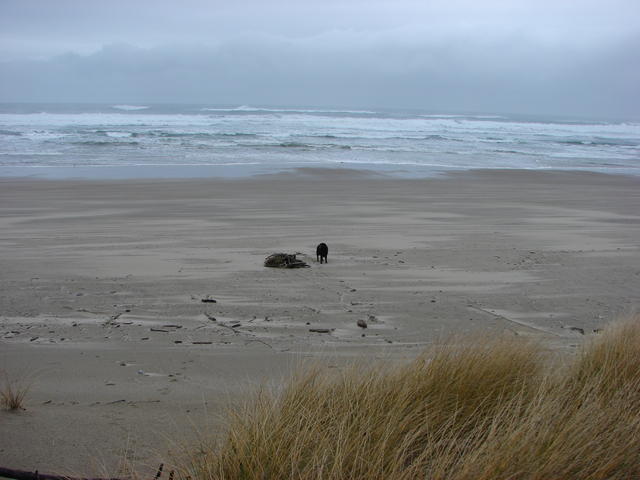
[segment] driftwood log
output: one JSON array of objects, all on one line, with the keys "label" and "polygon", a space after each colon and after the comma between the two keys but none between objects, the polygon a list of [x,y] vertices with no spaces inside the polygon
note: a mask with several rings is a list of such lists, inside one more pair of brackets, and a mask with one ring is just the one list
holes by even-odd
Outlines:
[{"label": "driftwood log", "polygon": [[307,263],[301,260],[297,259],[295,254],[275,253],[270,255],[265,259],[264,264],[265,267],[282,268],[301,268],[310,267]]}]

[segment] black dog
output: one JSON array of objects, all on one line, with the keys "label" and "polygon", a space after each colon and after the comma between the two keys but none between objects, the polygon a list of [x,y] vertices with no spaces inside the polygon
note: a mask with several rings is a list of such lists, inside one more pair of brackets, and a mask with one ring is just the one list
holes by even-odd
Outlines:
[{"label": "black dog", "polygon": [[325,243],[321,243],[317,246],[316,250],[317,260],[318,261],[322,264],[324,259],[324,263],[328,263],[327,257],[328,253],[328,248],[326,244]]}]

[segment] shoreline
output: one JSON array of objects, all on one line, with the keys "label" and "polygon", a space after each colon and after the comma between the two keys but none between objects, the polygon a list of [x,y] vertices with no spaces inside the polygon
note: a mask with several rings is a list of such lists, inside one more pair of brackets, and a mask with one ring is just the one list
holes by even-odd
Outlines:
[{"label": "shoreline", "polygon": [[[547,168],[530,169],[518,168],[475,168],[450,166],[444,167],[414,165],[410,168],[405,168],[400,164],[361,166],[300,166],[278,167],[256,164],[231,164],[209,165],[204,164],[182,165],[134,165],[54,166],[20,166],[14,167],[0,166],[0,180],[91,181],[186,181],[209,180],[229,181],[253,179],[283,175],[301,175],[318,174],[323,172],[340,173],[344,175],[364,175],[392,179],[419,180],[437,179],[453,175],[478,172],[519,172],[556,174],[561,173],[576,174],[587,173],[640,178],[637,169],[617,169],[607,168],[589,169],[569,168],[565,169]],[[29,176],[26,172],[36,172]],[[17,174],[23,170],[26,174]]]},{"label": "shoreline", "polygon": [[[0,412],[5,434],[0,441],[0,465],[16,468],[96,473],[102,466],[109,471],[122,459],[125,439],[136,464],[157,467],[159,457],[167,459],[167,437],[194,439],[194,425],[207,418],[218,432],[225,403],[240,401],[261,382],[276,383],[299,363],[311,359],[335,368],[352,359],[410,359],[424,347],[450,335],[518,335],[539,339],[551,348],[572,351],[604,324],[633,312],[640,304],[640,177],[564,171],[474,170],[425,179],[388,178],[355,171],[311,169],[296,172],[238,179],[199,179],[61,180],[0,178],[1,263],[0,360],[10,375],[35,375],[24,413]],[[261,265],[266,255],[278,251],[297,252],[312,268],[297,270],[267,269]],[[316,265],[314,246],[324,240],[329,246],[329,264]],[[366,320],[368,329],[357,327],[356,320]],[[209,294],[217,303],[201,302]],[[103,456],[92,466],[86,460]]]}]

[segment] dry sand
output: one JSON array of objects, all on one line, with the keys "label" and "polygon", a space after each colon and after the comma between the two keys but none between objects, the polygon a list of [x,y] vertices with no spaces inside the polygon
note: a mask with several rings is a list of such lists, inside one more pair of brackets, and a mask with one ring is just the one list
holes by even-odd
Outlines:
[{"label": "dry sand", "polygon": [[[153,468],[180,446],[191,445],[196,431],[218,434],[224,405],[240,401],[261,383],[276,382],[307,358],[319,359],[331,369],[351,358],[411,358],[425,346],[453,333],[536,336],[558,349],[572,349],[608,321],[634,311],[640,302],[640,179],[587,173],[484,171],[455,174],[441,179],[407,180],[380,178],[361,172],[303,170],[298,173],[246,180],[124,181],[120,182],[0,180],[0,370],[33,381],[24,412],[0,412],[0,466],[60,473],[113,474],[122,459]],[[268,253],[299,252],[312,268],[291,270],[267,269],[261,265]],[[322,240],[329,245],[329,264],[315,263],[315,245]],[[369,324],[365,331],[355,324],[360,318]],[[329,333],[315,333],[309,329],[330,329]],[[202,303],[208,295],[218,303]]]}]

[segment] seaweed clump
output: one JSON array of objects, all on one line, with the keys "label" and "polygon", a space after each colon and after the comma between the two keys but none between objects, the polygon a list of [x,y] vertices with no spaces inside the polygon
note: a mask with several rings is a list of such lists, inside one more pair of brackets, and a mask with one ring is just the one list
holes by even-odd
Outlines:
[{"label": "seaweed clump", "polygon": [[310,266],[307,263],[301,260],[296,258],[296,254],[279,253],[275,253],[270,255],[265,259],[264,264],[265,267],[282,268],[305,268]]}]

